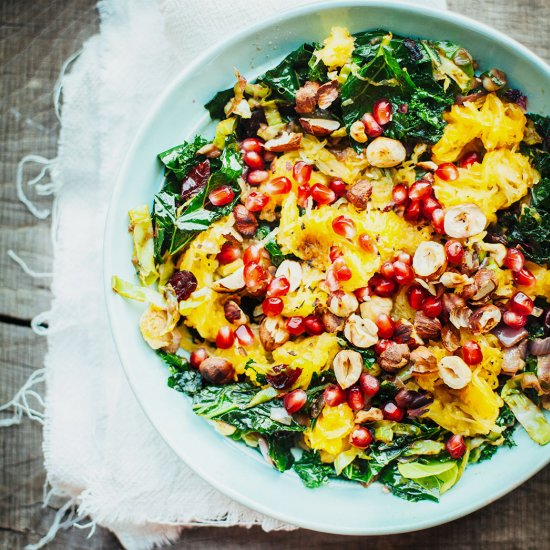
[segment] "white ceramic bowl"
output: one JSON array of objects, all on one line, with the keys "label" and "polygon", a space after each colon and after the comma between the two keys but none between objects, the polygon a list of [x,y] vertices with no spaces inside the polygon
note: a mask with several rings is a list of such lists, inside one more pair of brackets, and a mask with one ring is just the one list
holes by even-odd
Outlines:
[{"label": "white ceramic bowl", "polygon": [[167,369],[142,340],[138,327],[138,319],[143,306],[120,298],[110,291],[110,278],[113,273],[132,281],[135,276],[131,262],[131,241],[127,231],[127,210],[136,205],[151,202],[162,181],[162,171],[155,154],[209,128],[209,119],[202,105],[216,92],[233,84],[235,66],[249,78],[255,77],[303,42],[321,41],[335,24],[346,26],[353,32],[382,27],[399,34],[454,41],[466,47],[484,67],[498,67],[506,71],[514,84],[527,91],[531,111],[550,113],[550,68],[527,49],[495,30],[453,13],[436,11],[421,7],[382,2],[350,1],[310,5],[254,26],[212,49],[176,78],[152,110],[136,138],[123,166],[113,197],[106,229],[105,250],[105,285],[112,330],[121,360],[133,390],[149,418],[165,440],[186,463],[217,489],[245,505],[285,522],[320,531],[344,534],[377,535],[417,530],[452,520],[490,503],[519,485],[550,461],[550,446],[540,447],[531,441],[522,429],[517,432],[517,448],[500,450],[491,461],[470,467],[458,484],[437,503],[427,502],[411,503],[386,494],[378,483],[366,489],[355,483],[335,482],[316,490],[306,489],[294,473],[280,474],[265,463],[257,453],[220,435],[202,419],[193,414],[188,399],[166,385]]}]

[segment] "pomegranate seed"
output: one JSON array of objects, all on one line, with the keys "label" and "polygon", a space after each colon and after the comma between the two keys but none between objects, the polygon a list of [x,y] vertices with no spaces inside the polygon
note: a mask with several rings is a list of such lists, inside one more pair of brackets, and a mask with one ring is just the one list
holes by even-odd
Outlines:
[{"label": "pomegranate seed", "polygon": [[467,365],[476,365],[480,363],[483,359],[483,355],[480,347],[478,343],[472,340],[468,340],[462,347],[462,357],[464,361]]},{"label": "pomegranate seed", "polygon": [[408,265],[412,265],[412,259],[411,255],[406,252],[402,251],[397,254],[397,255],[395,259],[396,260],[404,263]]},{"label": "pomegranate seed", "polygon": [[333,266],[333,272],[336,280],[341,282],[350,280],[352,276],[351,269],[347,265],[343,257],[339,257],[334,261]]},{"label": "pomegranate seed", "polygon": [[265,315],[269,317],[269,316],[273,317],[278,315],[282,312],[284,308],[284,304],[282,299],[278,297],[269,297],[264,300],[262,304],[262,309]]},{"label": "pomegranate seed", "polygon": [[332,222],[332,227],[335,233],[346,238],[351,239],[356,235],[356,228],[355,224],[352,219],[346,216],[342,215],[335,218]]},{"label": "pomegranate seed", "polygon": [[290,284],[287,278],[283,276],[281,276],[273,279],[270,283],[268,289],[267,295],[270,297],[280,297],[285,295],[289,292]]},{"label": "pomegranate seed", "polygon": [[246,263],[245,265],[243,274],[246,287],[252,294],[262,294],[267,290],[268,280],[268,273],[262,266],[255,262]]},{"label": "pomegranate seed", "polygon": [[446,255],[448,262],[454,265],[458,265],[462,262],[464,254],[464,249],[462,245],[459,241],[451,240],[445,243],[445,247]]},{"label": "pomegranate seed", "polygon": [[336,195],[334,191],[328,187],[322,184],[317,183],[311,187],[311,195],[313,199],[316,203],[321,205],[333,203],[336,199]]},{"label": "pomegranate seed", "polygon": [[518,272],[524,268],[525,259],[522,252],[516,248],[509,248],[504,261],[504,265],[512,271],[514,272]]},{"label": "pomegranate seed", "polygon": [[253,170],[263,170],[265,166],[265,162],[262,156],[259,152],[253,151],[248,151],[243,154],[243,159],[246,165],[250,167]]},{"label": "pomegranate seed", "polygon": [[343,256],[343,254],[340,248],[336,246],[331,246],[329,254],[329,258],[332,264],[338,258]]},{"label": "pomegranate seed", "polygon": [[307,399],[307,395],[305,391],[301,389],[297,389],[285,395],[283,402],[284,406],[288,414],[293,414],[300,410],[306,403]]},{"label": "pomegranate seed", "polygon": [[192,352],[189,359],[190,365],[194,368],[198,369],[200,365],[208,356],[208,354],[205,348],[198,348]]},{"label": "pomegranate seed", "polygon": [[407,221],[412,222],[417,221],[420,215],[421,205],[422,204],[420,200],[415,201],[411,201],[405,210],[404,217]]},{"label": "pomegranate seed", "polygon": [[230,326],[226,325],[220,327],[216,336],[216,346],[221,349],[226,349],[230,348],[233,344],[235,340],[235,335]]},{"label": "pomegranate seed", "polygon": [[389,347],[395,343],[392,340],[382,339],[375,344],[374,349],[376,353],[380,355],[381,354]]},{"label": "pomegranate seed", "polygon": [[263,247],[260,245],[251,245],[244,251],[243,258],[243,262],[245,265],[252,262],[259,263],[262,257],[262,253]]},{"label": "pomegranate seed", "polygon": [[422,200],[421,209],[422,213],[427,219],[431,219],[433,212],[437,209],[441,209],[441,205],[438,200],[430,196]]},{"label": "pomegranate seed", "polygon": [[433,193],[433,189],[432,185],[428,182],[420,180],[412,184],[409,190],[409,196],[410,200],[414,201],[424,199],[430,197]]},{"label": "pomegranate seed", "polygon": [[357,298],[360,302],[363,302],[370,298],[370,290],[368,286],[355,289],[354,293]]},{"label": "pomegranate seed", "polygon": [[387,279],[380,275],[377,277],[376,275],[371,278],[368,285],[372,287],[372,292],[377,295],[381,297],[389,297],[393,295],[397,289],[397,285],[395,281]]},{"label": "pomegranate seed", "polygon": [[286,323],[287,331],[292,335],[297,336],[303,334],[306,330],[304,322],[304,318],[299,316],[295,316],[289,318]]},{"label": "pomegranate seed", "polygon": [[435,175],[441,179],[448,182],[454,181],[459,177],[459,173],[457,167],[452,163],[444,163],[439,165],[436,171],[435,170]]},{"label": "pomegranate seed", "polygon": [[514,271],[513,276],[515,283],[522,286],[530,286],[536,284],[536,278],[530,270],[523,268],[518,271]]},{"label": "pomegranate seed", "polygon": [[335,384],[331,384],[324,390],[323,397],[325,404],[331,407],[337,406],[346,402],[346,394],[344,390],[339,386]]},{"label": "pomegranate seed", "polygon": [[306,332],[310,335],[320,335],[325,331],[324,326],[321,320],[317,317],[313,315],[305,317],[303,321]]},{"label": "pomegranate seed", "polygon": [[253,344],[254,340],[254,335],[251,329],[246,325],[240,325],[235,331],[235,335],[237,339],[242,346],[249,346]]},{"label": "pomegranate seed", "polygon": [[414,271],[410,265],[398,260],[393,263],[395,275],[396,282],[402,285],[407,285],[413,282],[415,277]]},{"label": "pomegranate seed", "polygon": [[400,422],[404,418],[405,414],[405,410],[400,408],[393,402],[389,402],[384,405],[383,410],[383,415],[386,420],[391,420],[396,422]]},{"label": "pomegranate seed", "polygon": [[397,205],[402,205],[406,203],[408,199],[409,191],[407,186],[403,184],[399,184],[393,187],[392,194],[392,198],[393,202]]},{"label": "pomegranate seed", "polygon": [[466,451],[466,446],[463,437],[460,435],[454,434],[445,442],[445,447],[451,458],[455,459],[459,459],[463,456]]},{"label": "pomegranate seed", "polygon": [[347,403],[352,410],[357,411],[362,409],[365,405],[365,398],[362,391],[358,385],[355,385],[348,388],[346,392]]},{"label": "pomegranate seed", "polygon": [[287,194],[291,191],[292,187],[292,183],[288,178],[284,177],[279,177],[274,179],[267,183],[265,187],[265,191],[269,194],[273,194],[278,195],[283,194]]},{"label": "pomegranate seed", "polygon": [[209,192],[208,197],[211,203],[215,206],[221,206],[229,204],[234,198],[235,194],[231,187],[227,185],[223,185]]},{"label": "pomegranate seed", "polygon": [[389,261],[383,262],[380,268],[380,272],[384,277],[388,279],[392,279],[395,275],[395,271],[393,262]]},{"label": "pomegranate seed", "polygon": [[361,387],[364,394],[368,397],[372,397],[377,394],[380,388],[380,384],[377,378],[367,373],[362,373],[359,379],[359,383]]},{"label": "pomegranate seed", "polygon": [[421,309],[424,302],[427,296],[427,291],[419,286],[413,286],[408,289],[407,294],[408,301],[411,307],[417,311]]},{"label": "pomegranate seed", "polygon": [[298,187],[297,199],[298,205],[302,207],[302,208],[306,206],[307,199],[311,196],[311,189],[309,185],[302,185]]},{"label": "pomegranate seed", "polygon": [[529,316],[533,311],[534,307],[534,303],[532,299],[523,292],[517,292],[510,300],[508,305],[512,311],[519,314]]},{"label": "pomegranate seed", "polygon": [[247,181],[250,185],[255,186],[259,185],[267,180],[269,176],[268,172],[264,170],[253,170],[248,173]]},{"label": "pomegranate seed", "polygon": [[262,210],[267,205],[269,201],[269,197],[262,193],[252,192],[245,198],[245,206],[249,211],[254,212],[258,212]]},{"label": "pomegranate seed", "polygon": [[363,426],[359,425],[355,425],[350,435],[350,441],[351,445],[355,447],[360,449],[364,449],[368,448],[374,439],[372,434],[370,430]]},{"label": "pomegranate seed", "polygon": [[462,168],[468,168],[472,165],[477,162],[477,163],[481,161],[481,159],[480,155],[476,152],[471,152],[466,154],[461,158],[459,162],[459,166]]},{"label": "pomegranate seed", "polygon": [[392,106],[390,102],[386,99],[379,99],[374,103],[373,110],[373,116],[375,120],[379,125],[383,126],[389,123],[392,119]]},{"label": "pomegranate seed", "polygon": [[508,326],[514,328],[520,328],[524,326],[527,322],[527,316],[519,314],[513,311],[505,311],[502,316],[503,322]]},{"label": "pomegranate seed", "polygon": [[363,233],[359,235],[358,240],[360,247],[367,252],[372,253],[377,253],[377,248],[373,240],[368,234],[364,233]]},{"label": "pomegranate seed", "polygon": [[385,339],[388,339],[392,337],[394,330],[394,323],[390,316],[386,314],[381,314],[377,317],[375,322],[378,328],[378,336]]},{"label": "pomegranate seed", "polygon": [[366,135],[369,137],[378,137],[383,133],[383,129],[378,123],[375,119],[371,113],[365,113],[362,118],[362,122],[364,126]]},{"label": "pomegranate seed", "polygon": [[240,245],[232,242],[225,242],[221,247],[220,252],[216,256],[216,258],[221,265],[226,265],[231,263],[239,259],[242,255],[242,250]]},{"label": "pomegranate seed", "polygon": [[444,220],[445,214],[443,209],[437,207],[432,213],[432,218],[431,222],[433,227],[437,233],[443,235],[445,234],[444,225]]},{"label": "pomegranate seed", "polygon": [[343,196],[346,192],[347,187],[345,183],[340,179],[335,179],[330,182],[329,186],[331,190],[335,193],[337,197],[339,197]]},{"label": "pomegranate seed", "polygon": [[298,185],[303,185],[308,183],[311,177],[312,171],[312,165],[302,161],[298,161],[293,168],[293,176]]},{"label": "pomegranate seed", "polygon": [[442,299],[432,296],[428,296],[424,301],[422,305],[422,309],[423,313],[429,317],[434,318],[438,316],[442,313],[443,308]]},{"label": "pomegranate seed", "polygon": [[258,153],[262,153],[264,146],[263,141],[258,138],[247,138],[242,141],[241,145],[241,149],[246,152],[250,152],[252,151]]}]

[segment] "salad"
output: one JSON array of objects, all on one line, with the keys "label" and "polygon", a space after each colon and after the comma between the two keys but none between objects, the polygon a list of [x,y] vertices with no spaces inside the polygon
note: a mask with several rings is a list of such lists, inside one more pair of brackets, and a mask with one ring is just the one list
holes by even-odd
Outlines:
[{"label": "salad", "polygon": [[550,442],[550,426],[543,410],[550,408],[550,232],[550,118],[527,112],[527,97],[509,86],[502,70],[480,68],[466,49],[450,42],[406,38],[381,29],[351,35],[346,28],[334,27],[323,43],[304,44],[252,82],[237,72],[235,87],[217,93],[206,107],[217,124],[214,138],[199,136],[158,154],[166,178],[151,203],[129,211],[138,284],[113,277],[113,290],[124,297],[148,303],[139,324],[144,340],[169,367],[168,385],[190,397],[193,411],[207,420],[222,434],[259,451],[270,465],[282,472],[291,469],[312,489],[336,478],[368,485],[377,480],[395,495],[412,501],[435,500],[457,483],[466,467],[491,458],[501,447],[514,446],[514,432],[519,425],[541,446]]}]

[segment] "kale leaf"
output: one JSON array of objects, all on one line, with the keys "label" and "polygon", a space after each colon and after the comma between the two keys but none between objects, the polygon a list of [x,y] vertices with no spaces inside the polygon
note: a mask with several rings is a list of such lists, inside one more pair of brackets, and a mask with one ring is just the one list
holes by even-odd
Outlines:
[{"label": "kale leaf", "polygon": [[165,177],[172,175],[179,181],[182,181],[191,168],[203,161],[205,157],[201,155],[197,155],[198,150],[208,143],[208,140],[197,134],[192,142],[188,142],[184,141],[183,144],[176,146],[158,154],[159,159],[165,167]]},{"label": "kale leaf", "polygon": [[396,462],[383,471],[378,480],[385,485],[394,495],[413,502],[427,500],[438,502],[439,492],[437,487],[428,488],[422,486],[410,479],[405,478],[400,474]]},{"label": "kale leaf", "polygon": [[[268,240],[264,242],[264,247],[270,255],[271,262],[277,267],[286,259],[290,256],[288,256],[283,254],[280,247],[275,238],[275,236],[271,236]],[[260,224],[256,233],[255,238],[259,240],[263,240],[269,235],[272,230],[268,224]]]},{"label": "kale leaf", "polygon": [[319,454],[315,451],[304,451],[299,460],[294,463],[293,469],[298,475],[306,487],[311,488],[317,488],[327,483],[330,477],[334,477],[335,473],[333,465],[321,462]]},{"label": "kale leaf", "polygon": [[190,368],[188,361],[177,355],[160,350],[156,352],[168,366],[171,374],[168,379],[168,386],[189,395],[194,395],[202,389],[203,385],[203,379],[199,372],[195,369]]},{"label": "kale leaf", "polygon": [[155,229],[154,244],[154,251],[156,260],[160,262],[163,254],[166,250],[172,238],[174,229],[176,209],[177,205],[178,195],[167,190],[163,190],[156,194],[154,198],[153,209],[153,220]]},{"label": "kale leaf", "polygon": [[225,113],[224,108],[227,103],[233,98],[234,94],[234,88],[230,88],[225,90],[218,92],[210,101],[205,104],[205,108],[210,112],[210,116],[213,120],[225,118]]},{"label": "kale leaf", "polygon": [[294,462],[294,457],[292,454],[291,450],[295,442],[295,434],[287,432],[278,432],[274,434],[266,436],[269,450],[268,452],[269,456],[272,460],[275,467],[282,472],[291,468]]}]

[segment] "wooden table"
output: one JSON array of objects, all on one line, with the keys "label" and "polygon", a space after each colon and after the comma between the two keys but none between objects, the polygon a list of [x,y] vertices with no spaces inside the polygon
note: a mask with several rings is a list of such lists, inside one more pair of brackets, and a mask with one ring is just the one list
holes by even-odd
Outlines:
[{"label": "wooden table", "polygon": [[[0,191],[1,205],[0,258],[0,403],[8,400],[34,370],[41,366],[46,347],[45,340],[31,332],[30,319],[48,307],[50,299],[49,280],[28,278],[6,255],[8,248],[17,251],[37,271],[48,271],[51,261],[49,221],[37,221],[17,199],[14,183],[17,163],[26,154],[35,153],[51,158],[55,157],[59,124],[52,107],[52,90],[63,61],[98,30],[98,17],[94,0],[3,0],[0,5],[0,92],[1,102]],[[212,548],[238,548],[247,542],[255,547],[280,548],[369,547],[373,549],[408,548],[488,548],[528,550],[550,548],[550,468],[548,467],[517,490],[480,511],[450,524],[403,536],[374,537],[370,539],[325,535],[302,530],[291,533],[265,533],[260,530],[200,528],[187,531],[177,547]],[[40,425],[25,418],[21,425],[1,430],[0,517],[0,548],[17,549],[37,540],[48,530],[55,512],[53,507],[42,508],[42,488],[45,476],[42,457]],[[450,9],[488,23],[520,41],[549,62],[550,58],[550,0],[448,0]],[[87,539],[87,531],[73,529],[62,533],[47,548],[77,549],[112,549],[121,547],[115,537],[106,530],[98,529],[92,539]],[[39,197],[36,202],[43,208],[50,206],[52,199]]]}]

